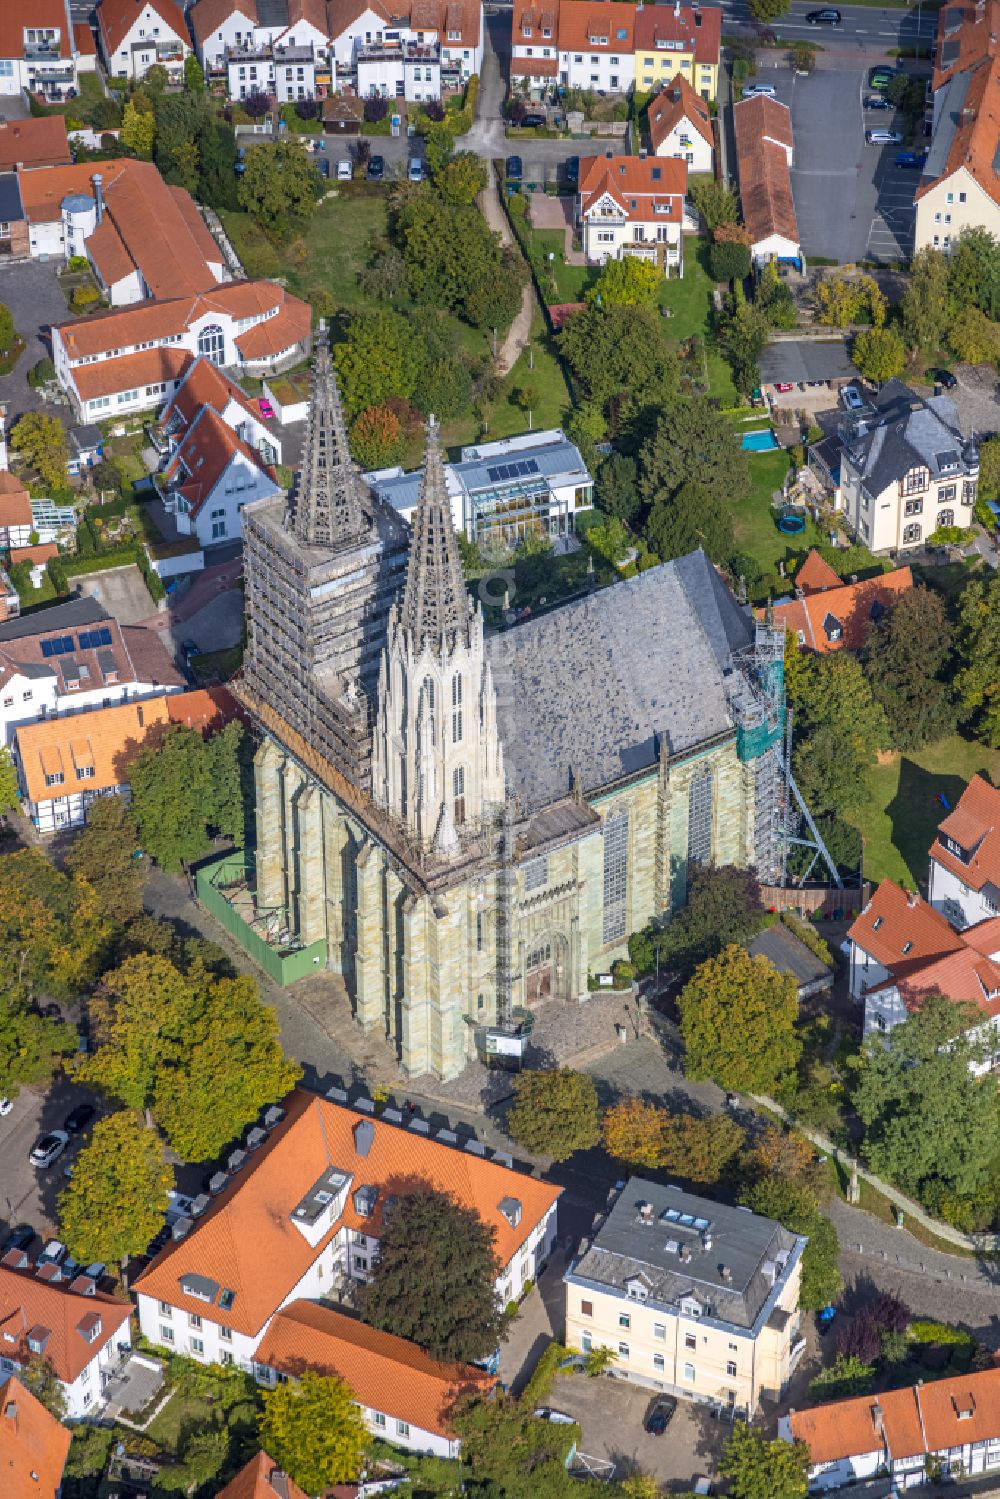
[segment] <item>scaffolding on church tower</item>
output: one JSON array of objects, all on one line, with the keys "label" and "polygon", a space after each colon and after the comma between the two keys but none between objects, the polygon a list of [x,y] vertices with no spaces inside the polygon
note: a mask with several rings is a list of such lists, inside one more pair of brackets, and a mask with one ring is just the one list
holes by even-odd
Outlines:
[{"label": "scaffolding on church tower", "polygon": [[521,1065],[533,1024],[531,1014],[515,1009],[513,1002],[514,969],[513,954],[513,936],[516,869],[514,817],[516,809],[514,796],[508,789],[504,802],[496,811],[492,833],[492,869],[495,958],[494,976],[496,1000],[495,1025],[486,1027],[476,1026],[476,1043],[481,1059],[490,1065],[513,1068]]}]

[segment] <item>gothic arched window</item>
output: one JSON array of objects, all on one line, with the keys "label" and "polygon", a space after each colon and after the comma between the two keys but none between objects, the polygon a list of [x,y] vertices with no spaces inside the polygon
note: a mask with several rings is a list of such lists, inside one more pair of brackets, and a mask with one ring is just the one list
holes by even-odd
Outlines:
[{"label": "gothic arched window", "polygon": [[219,325],[212,324],[203,328],[198,337],[198,352],[209,359],[214,365],[221,366],[225,364],[225,339],[223,331]]},{"label": "gothic arched window", "polygon": [[424,680],[424,688],[427,706],[429,711],[433,713],[435,705],[435,688],[433,678],[428,676]]},{"label": "gothic arched window", "polygon": [[603,834],[604,852],[603,883],[603,940],[606,944],[625,937],[627,917],[628,809],[621,805],[605,819]]},{"label": "gothic arched window", "polygon": [[462,825],[465,821],[465,769],[460,766],[453,771],[454,822],[456,827]]}]

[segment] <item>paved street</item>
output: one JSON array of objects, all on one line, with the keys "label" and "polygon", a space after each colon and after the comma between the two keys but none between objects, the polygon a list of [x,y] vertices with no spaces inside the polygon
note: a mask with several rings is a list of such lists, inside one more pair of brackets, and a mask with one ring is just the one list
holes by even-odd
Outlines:
[{"label": "paved street", "polygon": [[67,418],[69,411],[68,404],[51,405],[43,401],[39,393],[28,387],[27,372],[42,359],[51,356],[46,336],[52,324],[68,320],[70,315],[65,297],[56,280],[56,264],[33,261],[4,264],[0,259],[0,302],[9,308],[18,332],[25,338],[27,346],[13,372],[0,380],[0,394],[9,407],[8,418],[11,425],[26,411],[47,409]]},{"label": "paved street", "polygon": [[[773,24],[781,39],[799,40],[808,37],[822,44],[825,53],[859,53],[868,51],[884,53],[898,46],[933,46],[937,28],[937,9],[929,6],[907,9],[878,9],[866,6],[840,5],[842,24],[839,28],[819,28],[809,25],[805,18],[808,11],[817,7],[808,0],[795,0],[788,12]],[[724,14],[723,31],[738,30],[752,25],[747,0],[720,0]]]}]

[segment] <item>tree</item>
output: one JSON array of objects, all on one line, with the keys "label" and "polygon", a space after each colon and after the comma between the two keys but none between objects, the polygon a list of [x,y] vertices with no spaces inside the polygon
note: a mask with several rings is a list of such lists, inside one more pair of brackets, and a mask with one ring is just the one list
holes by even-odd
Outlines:
[{"label": "tree", "polygon": [[941,595],[922,585],[902,593],[875,629],[871,630],[864,653],[864,669],[875,699],[886,713],[892,746],[902,750],[915,750],[954,731],[955,715],[954,697],[950,682],[942,679],[951,654],[953,632]]},{"label": "tree", "polygon": [[992,320],[1000,319],[1000,241],[983,227],[977,226],[963,231],[954,247],[949,267],[949,286],[955,306],[961,311],[971,306],[977,308]]},{"label": "tree", "polygon": [[708,864],[694,866],[689,873],[686,905],[665,924],[648,927],[631,938],[629,944],[630,956],[643,973],[653,972],[659,952],[659,970],[686,979],[702,961],[716,955],[729,944],[746,944],[757,934],[764,916],[758,882],[753,871],[728,865],[718,866]]},{"label": "tree", "polygon": [[138,827],[128,804],[119,796],[99,797],[90,808],[86,825],[77,835],[66,856],[65,867],[69,873],[85,880],[93,887],[102,909],[122,924],[141,914],[145,876],[143,861],[135,856],[140,845]]},{"label": "tree", "polygon": [[634,1168],[656,1169],[662,1166],[664,1109],[630,1095],[605,1110],[602,1119],[602,1132],[605,1149],[613,1157]]},{"label": "tree", "polygon": [[778,972],[765,957],[750,957],[746,950],[733,944],[700,965],[680,995],[681,1032],[685,1045],[685,1070],[694,1079],[714,1078],[722,1087],[753,1093],[766,1092],[797,1065],[802,1045],[794,1029],[798,1011],[797,986],[793,975]]},{"label": "tree", "polygon": [[0,991],[12,999],[28,1000],[40,991],[59,997],[70,997],[95,980],[109,945],[112,932],[110,921],[100,912],[94,890],[83,880],[71,878],[56,870],[40,851],[27,849],[0,858]]},{"label": "tree", "polygon": [[713,408],[707,397],[695,394],[676,397],[667,404],[652,436],[642,448],[640,490],[651,507],[658,499],[674,495],[689,482],[713,495],[717,505],[737,502],[747,497],[751,489],[748,455],[741,449],[739,437],[732,425]]},{"label": "tree", "polygon": [[854,1106],[865,1127],[863,1152],[872,1169],[924,1201],[942,1186],[961,1195],[975,1193],[1000,1146],[1000,1109],[995,1088],[970,1073],[969,1062],[981,1059],[984,1047],[961,1032],[982,1016],[971,1006],[956,1005],[939,995],[932,995],[903,1023],[865,1044],[863,1062],[853,1094]]},{"label": "tree", "polygon": [[877,750],[887,745],[892,737],[883,707],[875,699],[860,662],[848,651],[818,658],[803,682],[799,708],[799,726],[802,736],[793,754],[797,784],[814,812],[841,812],[856,800],[858,782],[865,769],[873,762]]},{"label": "tree", "polygon": [[644,531],[647,544],[664,561],[683,556],[700,547],[713,562],[724,564],[732,557],[735,546],[734,531],[731,512],[698,483],[688,482],[670,497],[662,495],[654,501]]},{"label": "tree", "polygon": [[718,282],[743,281],[750,273],[751,257],[749,247],[737,241],[726,240],[711,244],[709,255],[710,272],[714,280]]},{"label": "tree", "polygon": [[928,352],[935,352],[943,341],[949,322],[949,270],[948,257],[938,250],[926,248],[917,252],[912,261],[910,274],[901,303],[902,331],[908,348]]},{"label": "tree", "polygon": [[[740,1190],[740,1201],[757,1214],[775,1219],[791,1232],[806,1236],[808,1240],[802,1259],[800,1307],[815,1311],[830,1303],[839,1293],[842,1283],[838,1267],[839,1246],[835,1229],[828,1219],[822,1216],[816,1191],[804,1175],[793,1176],[765,1170],[762,1174],[752,1174]],[[746,1162],[752,1173],[760,1172],[761,1164],[754,1151]],[[811,1180],[818,1180],[818,1173],[811,1172]]]},{"label": "tree", "polygon": [[167,1191],[173,1186],[173,1171],[164,1161],[162,1146],[156,1133],[145,1128],[140,1114],[124,1110],[97,1121],[89,1140],[76,1158],[70,1183],[60,1196],[58,1205],[60,1234],[79,1263],[120,1262],[145,1250],[161,1227],[168,1202]]},{"label": "tree", "polygon": [[1000,746],[1000,577],[993,573],[987,581],[974,579],[963,589],[960,600],[956,648],[956,658],[959,668],[955,676],[955,684],[961,703],[977,737],[993,747]]},{"label": "tree", "polygon": [[811,1461],[808,1447],[802,1441],[788,1442],[780,1438],[770,1441],[758,1430],[740,1422],[735,1424],[719,1465],[720,1472],[730,1480],[733,1499],[806,1499]]},{"label": "tree", "polygon": [[979,449],[980,469],[980,492],[984,497],[995,498],[1000,494],[1000,437],[992,437],[983,443]]},{"label": "tree", "polygon": [[184,62],[184,86],[186,91],[192,94],[203,94],[205,90],[205,81],[203,71],[197,57],[194,53],[189,53]]},{"label": "tree", "polygon": [[852,358],[855,366],[863,376],[874,384],[881,385],[902,373],[906,364],[906,351],[902,338],[895,330],[882,327],[865,330],[858,333],[853,343]]},{"label": "tree", "polygon": [[637,491],[638,469],[634,459],[620,453],[613,453],[601,463],[596,476],[596,503],[604,514],[628,524],[634,522],[643,506]]},{"label": "tree", "polygon": [[745,1130],[726,1114],[713,1114],[700,1118],[687,1114],[668,1115],[664,1122],[663,1137],[663,1165],[670,1172],[699,1185],[714,1185],[742,1148],[746,1138]]},{"label": "tree", "polygon": [[77,1040],[74,1029],[58,1020],[43,1016],[22,997],[5,993],[0,996],[0,1096],[15,1097],[22,1085],[45,1084],[53,1075],[61,1058],[71,1055],[76,1050]]},{"label": "tree", "polygon": [[501,1320],[495,1297],[495,1283],[501,1267],[494,1250],[495,1230],[481,1219],[478,1213],[439,1191],[416,1190],[401,1197],[383,1212],[383,1230],[369,1283],[361,1289],[360,1314],[369,1325],[414,1341],[436,1359],[474,1363],[496,1350]]},{"label": "tree", "polygon": [[584,399],[600,406],[606,415],[612,415],[615,431],[639,410],[658,409],[675,394],[678,382],[678,363],[664,330],[664,321],[652,308],[616,306],[587,308],[566,319],[560,337],[560,350]]},{"label": "tree", "polygon": [[131,806],[144,848],[163,868],[175,869],[182,863],[192,861],[203,852],[213,832],[230,835],[238,845],[243,839],[243,808],[240,765],[245,731],[236,721],[206,740],[198,730],[177,725],[144,744],[135,754],[125,754],[132,796]]},{"label": "tree", "polygon": [[294,139],[248,146],[244,159],[245,168],[239,184],[238,196],[241,207],[251,214],[266,232],[279,240],[287,239],[310,218],[315,208],[320,180],[317,170],[307,155],[304,146]]},{"label": "tree", "polygon": [[11,433],[11,446],[35,469],[43,483],[55,489],[65,488],[68,483],[67,461],[68,451],[64,428],[58,417],[47,415],[42,412],[27,412],[15,425]]},{"label": "tree", "polygon": [[146,160],[152,160],[156,131],[156,123],[152,109],[144,110],[139,107],[133,97],[125,104],[120,137],[122,145],[139,157]]},{"label": "tree", "polygon": [[736,198],[732,190],[712,176],[706,175],[692,180],[689,185],[688,195],[697,210],[704,219],[711,235],[722,224],[735,224],[738,216]]},{"label": "tree", "polygon": [[260,1419],[260,1444],[297,1484],[311,1494],[325,1492],[328,1488],[357,1478],[369,1436],[351,1390],[341,1379],[323,1376],[307,1368],[297,1380],[282,1384],[263,1394],[263,1409]]},{"label": "tree", "polygon": [[405,317],[385,308],[359,314],[351,321],[345,340],[336,347],[334,358],[345,411],[349,418],[355,418],[368,408],[380,405],[389,397],[411,398],[426,364],[426,350]]},{"label": "tree", "polygon": [[447,202],[428,185],[400,197],[391,219],[392,237],[405,258],[409,288],[414,301],[426,306],[450,308],[477,327],[506,327],[520,306],[520,291],[526,271],[520,259],[506,250],[474,204],[458,205]]},{"label": "tree", "polygon": [[261,1002],[253,978],[217,977],[197,963],[185,975],[166,957],[149,953],[128,958],[107,976],[89,1006],[96,1051],[77,1060],[76,1075],[133,1110],[148,1111],[184,1161],[209,1160],[267,1105],[284,1096],[301,1075],[301,1069],[282,1052],[276,1013]]},{"label": "tree", "polygon": [[452,161],[454,153],[454,137],[449,126],[444,121],[431,123],[425,135],[425,153],[427,166],[432,178],[436,178]]},{"label": "tree", "polygon": [[456,154],[437,174],[434,181],[435,189],[447,203],[458,206],[471,205],[486,187],[488,176],[485,162],[473,152],[463,151]]},{"label": "tree", "polygon": [[655,304],[662,286],[662,273],[654,263],[643,260],[628,254],[620,259],[607,261],[596,282],[585,294],[585,301],[601,306],[623,305],[628,306],[646,305],[651,306]]},{"label": "tree", "polygon": [[364,469],[377,469],[398,463],[403,451],[403,440],[399,419],[393,410],[383,403],[363,410],[351,427],[350,438],[351,453],[357,463]]},{"label": "tree", "polygon": [[8,307],[0,302],[0,353],[5,353],[11,349],[16,340],[17,336],[13,318]]},{"label": "tree", "polygon": [[886,298],[873,278],[867,275],[838,273],[823,277],[818,283],[819,323],[843,328],[861,322],[868,322],[877,329],[884,325],[887,307]]},{"label": "tree", "polygon": [[499,1392],[495,1399],[462,1402],[453,1420],[461,1443],[460,1475],[458,1486],[450,1473],[444,1477],[441,1492],[451,1494],[459,1487],[471,1499],[572,1499],[579,1491],[579,1480],[572,1478],[564,1467],[574,1440],[579,1440],[579,1427],[535,1419],[531,1404]]},{"label": "tree", "polygon": [[590,1074],[563,1069],[521,1072],[514,1081],[514,1102],[507,1117],[507,1130],[516,1143],[533,1153],[550,1156],[554,1162],[562,1162],[578,1151],[591,1149],[600,1139],[597,1092]]},{"label": "tree", "polygon": [[19,809],[20,799],[17,771],[7,747],[0,747],[0,819],[7,813]]},{"label": "tree", "polygon": [[434,414],[438,419],[449,419],[468,411],[472,398],[472,378],[466,365],[453,358],[445,356],[431,363],[423,374],[415,394],[415,400],[421,411],[426,415]]},{"label": "tree", "polygon": [[63,1419],[66,1413],[66,1398],[63,1386],[56,1374],[51,1362],[43,1354],[32,1354],[18,1372],[18,1377],[21,1382],[49,1412],[59,1420]]}]

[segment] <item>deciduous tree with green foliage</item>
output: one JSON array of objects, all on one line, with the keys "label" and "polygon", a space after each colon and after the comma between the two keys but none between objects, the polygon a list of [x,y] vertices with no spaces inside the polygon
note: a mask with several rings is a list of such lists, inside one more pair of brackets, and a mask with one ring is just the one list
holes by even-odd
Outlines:
[{"label": "deciduous tree with green foliage", "polygon": [[750,248],[737,240],[723,240],[712,244],[709,253],[710,268],[713,279],[718,282],[729,282],[735,280],[743,280],[749,275],[751,262]]},{"label": "deciduous tree with green foliage", "polygon": [[698,482],[688,482],[672,495],[662,495],[653,502],[644,529],[645,538],[650,548],[664,561],[683,556],[700,547],[713,563],[727,564],[736,549],[731,511]]},{"label": "deciduous tree with green foliage", "polygon": [[941,594],[920,585],[899,595],[885,616],[869,634],[863,657],[864,670],[876,701],[885,711],[893,749],[915,750],[954,731],[955,705],[949,670],[953,632]]},{"label": "deciduous tree with green foliage", "polygon": [[651,306],[655,304],[663,284],[662,273],[655,263],[642,260],[635,256],[627,255],[620,259],[607,261],[596,282],[585,292],[585,302],[601,306]]},{"label": "deciduous tree with green foliage", "polygon": [[197,57],[194,53],[189,53],[184,62],[184,86],[186,91],[193,94],[202,94],[205,89],[205,83],[204,74]]},{"label": "deciduous tree with green foliage", "polygon": [[955,675],[955,684],[962,708],[975,736],[992,747],[1000,747],[1000,576],[993,572],[987,580],[973,578],[963,590],[960,599],[956,643],[956,661],[959,668]]},{"label": "deciduous tree with green foliage", "polygon": [[726,1115],[714,1114],[701,1118],[685,1113],[675,1114],[664,1108],[633,1098],[622,1100],[605,1111],[602,1122],[603,1138],[608,1152],[634,1169],[665,1169],[698,1185],[713,1185],[744,1146],[746,1135],[741,1126]]},{"label": "deciduous tree with green foliage", "polygon": [[640,490],[651,508],[661,498],[675,495],[685,484],[691,483],[714,495],[717,504],[737,503],[749,495],[751,487],[749,462],[734,428],[711,404],[706,395],[680,395],[667,403],[653,435],[642,449]]},{"label": "deciduous tree with green foliage", "polygon": [[[703,175],[692,179],[689,184],[688,196],[705,221],[710,235],[722,224],[735,224],[738,216],[736,197],[731,189],[711,175]],[[783,9],[788,0],[782,0]]]},{"label": "deciduous tree with green foliage", "polygon": [[64,1419],[66,1412],[66,1397],[64,1389],[50,1360],[42,1354],[33,1354],[18,1372],[18,1377],[23,1385],[32,1393],[49,1412],[59,1420]]},{"label": "deciduous tree with green foliage", "polygon": [[[492,1401],[472,1400],[459,1409],[454,1423],[462,1444],[459,1472],[464,1493],[472,1499],[558,1499],[572,1499],[579,1491],[579,1481],[571,1477],[564,1466],[574,1439],[579,1439],[579,1427],[535,1419],[530,1405],[501,1393]],[[449,1477],[441,1493],[453,1490],[455,1480]]]},{"label": "deciduous tree with green foliage", "polygon": [[520,1072],[514,1082],[514,1102],[507,1117],[507,1130],[516,1143],[533,1153],[546,1155],[561,1163],[577,1151],[589,1149],[598,1143],[600,1136],[597,1091],[590,1074],[562,1068],[549,1070]]},{"label": "deciduous tree with green foliage", "polygon": [[398,416],[387,404],[365,408],[353,423],[350,432],[350,447],[353,458],[364,470],[384,467],[398,463],[402,455],[404,440]]},{"label": "deciduous tree with green foliage", "polygon": [[410,399],[426,366],[426,350],[421,339],[415,337],[406,318],[386,307],[358,314],[350,323],[345,339],[337,345],[334,357],[345,412],[349,419],[354,419],[367,409],[378,406],[393,397]]},{"label": "deciduous tree with green foliage", "polygon": [[917,252],[912,261],[910,273],[901,303],[902,330],[907,347],[930,354],[934,354],[943,341],[948,327],[950,315],[949,271],[948,258],[938,250],[926,248]]},{"label": "deciduous tree with green foliage", "polygon": [[434,188],[447,203],[458,206],[471,205],[486,187],[488,178],[486,163],[473,152],[463,151],[456,154],[437,174],[434,181]]},{"label": "deciduous tree with green foliage", "polygon": [[317,1494],[357,1478],[369,1437],[352,1390],[341,1380],[305,1369],[299,1378],[264,1392],[260,1428],[261,1447],[308,1493]]},{"label": "deciduous tree with green foliage", "polygon": [[244,159],[245,168],[239,184],[238,195],[240,204],[270,236],[280,241],[287,239],[307,222],[315,210],[320,181],[316,168],[299,140],[291,139],[247,147]]},{"label": "deciduous tree with green foliage", "polygon": [[17,336],[13,318],[8,307],[0,302],[0,354],[8,352],[14,344]]},{"label": "deciduous tree with green foliage", "polygon": [[94,890],[102,910],[117,922],[126,923],[142,913],[146,869],[143,859],[136,856],[139,849],[139,830],[128,803],[118,796],[99,797],[90,808],[86,825],[77,835],[65,857],[65,867],[68,872],[87,881]]},{"label": "deciduous tree with green foliage", "polygon": [[769,322],[763,306],[746,302],[741,283],[737,282],[724,312],[718,319],[716,334],[719,346],[731,367],[735,387],[746,398],[760,385],[759,357],[767,343],[769,335]]},{"label": "deciduous tree with green foliage", "polygon": [[959,313],[950,323],[948,331],[948,343],[959,360],[973,364],[988,362],[996,363],[1000,356],[1000,323],[994,322],[977,307],[970,306]]},{"label": "deciduous tree with green foliage", "polygon": [[877,329],[884,325],[887,308],[887,300],[873,277],[863,274],[836,273],[822,276],[817,285],[817,295],[820,323],[844,328],[853,323],[867,322]]},{"label": "deciduous tree with green foliage", "polygon": [[284,1096],[301,1076],[301,1067],[283,1054],[276,1013],[261,1002],[254,980],[248,976],[218,978],[197,964],[184,975],[166,958],[152,953],[129,958],[105,977],[89,1006],[95,1050],[76,1062],[76,1075],[133,1110],[148,1111],[182,1159],[195,1162],[210,1159],[267,1105]]},{"label": "deciduous tree with green foliage", "polygon": [[826,812],[841,813],[856,800],[861,776],[874,761],[877,750],[888,746],[892,737],[884,710],[876,700],[858,658],[846,651],[820,658],[811,665],[802,685],[798,719],[800,735],[794,753],[795,778],[813,813]]},{"label": "deciduous tree with green foliage", "polygon": [[8,812],[18,809],[20,803],[19,787],[17,771],[10,754],[6,747],[1,747],[0,752],[0,819]]},{"label": "deciduous tree with green foliage", "polygon": [[125,105],[122,122],[120,139],[123,146],[144,160],[152,160],[156,131],[155,119],[151,108],[145,109],[141,108],[135,99],[130,99]]},{"label": "deciduous tree with green foliage", "polygon": [[730,1480],[730,1492],[734,1499],[806,1499],[811,1461],[808,1446],[800,1441],[790,1443],[782,1439],[769,1440],[757,1429],[741,1422],[735,1424],[719,1465],[720,1472]]},{"label": "deciduous tree with green foliage", "polygon": [[237,720],[207,739],[197,730],[178,724],[132,753],[128,749],[123,756],[132,793],[131,804],[144,849],[164,868],[173,869],[202,855],[214,832],[230,836],[238,846],[243,841],[244,809],[242,785],[245,730]]},{"label": "deciduous tree with green foliage", "polygon": [[43,483],[57,489],[64,489],[68,483],[67,459],[68,451],[65,430],[59,418],[35,410],[21,417],[11,431],[11,446],[38,474]]},{"label": "deciduous tree with green foliage", "polygon": [[441,1192],[421,1190],[419,1186],[383,1210],[383,1228],[369,1283],[361,1290],[360,1313],[369,1325],[414,1341],[436,1359],[471,1362],[483,1359],[497,1348],[501,1315],[496,1304],[495,1283],[501,1268],[494,1249],[495,1232],[475,1211]]},{"label": "deciduous tree with green foliage", "polygon": [[996,499],[1000,493],[1000,437],[993,437],[984,442],[979,449],[980,467],[980,491],[983,496]]},{"label": "deciduous tree with green foliage", "polygon": [[589,307],[567,318],[560,336],[560,349],[584,398],[599,405],[612,422],[615,432],[637,411],[660,408],[675,395],[678,383],[678,364],[665,331],[664,321],[651,307]]},{"label": "deciduous tree with green foliage", "polygon": [[882,327],[863,330],[856,335],[852,351],[852,358],[856,367],[865,378],[876,385],[881,385],[902,373],[906,364],[906,350],[902,339],[895,329]]},{"label": "deciduous tree with green foliage", "polygon": [[25,849],[0,858],[0,990],[12,998],[28,1000],[40,992],[62,998],[74,995],[96,978],[111,940],[112,922],[100,909],[94,890],[83,880],[60,873],[39,850]]},{"label": "deciduous tree with green foliage", "polygon": [[686,904],[664,924],[654,923],[629,938],[630,957],[642,973],[652,973],[657,966],[662,974],[672,973],[685,980],[702,961],[718,954],[726,945],[748,943],[760,928],[764,917],[759,884],[753,871],[730,865],[694,865],[689,874]]},{"label": "deciduous tree with green foliage", "polygon": [[158,1133],[145,1127],[141,1114],[122,1110],[96,1122],[91,1136],[77,1157],[70,1182],[60,1196],[58,1206],[60,1234],[74,1257],[81,1263],[119,1262],[144,1251],[162,1226],[174,1173],[165,1161]]},{"label": "deciduous tree with green foliage", "polygon": [[780,1078],[796,1067],[802,1046],[794,1027],[798,1014],[797,983],[792,975],[778,972],[765,957],[751,958],[745,949],[734,944],[698,966],[678,1000],[685,1051],[685,1070],[694,1079],[712,1078],[723,1087],[755,1094],[771,1090]]}]

